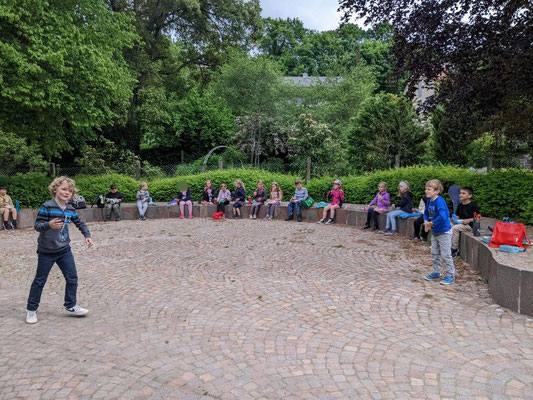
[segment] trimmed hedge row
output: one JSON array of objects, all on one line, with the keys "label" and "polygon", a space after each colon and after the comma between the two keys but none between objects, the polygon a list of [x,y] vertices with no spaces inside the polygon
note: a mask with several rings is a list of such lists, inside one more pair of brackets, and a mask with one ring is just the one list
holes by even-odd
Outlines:
[{"label": "trimmed hedge row", "polygon": [[[474,199],[479,205],[483,215],[495,218],[509,217],[533,225],[533,172],[514,169],[492,171],[487,174],[477,174],[464,169],[449,166],[431,167],[422,167],[410,167],[380,171],[358,176],[341,177],[347,203],[366,204],[374,197],[379,181],[387,182],[393,200],[397,190],[397,184],[403,180],[409,181],[412,193],[418,199],[424,195],[425,181],[436,178],[441,180],[446,188],[455,184],[474,187]],[[237,179],[242,179],[249,194],[254,189],[258,180],[263,180],[267,188],[272,181],[277,181],[283,190],[285,199],[289,198],[294,190],[294,180],[300,177],[258,170],[238,169],[229,169],[179,177],[157,179],[149,182],[149,190],[155,201],[166,202],[176,197],[178,192],[178,182],[188,182],[194,200],[199,200],[206,180],[210,179],[218,190],[223,182],[233,191],[233,182]],[[50,197],[47,187],[52,179],[38,174],[28,174],[5,178],[0,177],[0,184],[6,185],[13,199],[18,199],[23,207],[37,207]],[[127,202],[134,202],[139,183],[131,178],[115,174],[110,174],[97,177],[87,176],[77,176],[76,180],[81,193],[89,203],[99,194],[106,194],[111,184],[117,184]],[[304,184],[316,202],[325,200],[325,193],[330,189],[333,177],[314,178]]]}]

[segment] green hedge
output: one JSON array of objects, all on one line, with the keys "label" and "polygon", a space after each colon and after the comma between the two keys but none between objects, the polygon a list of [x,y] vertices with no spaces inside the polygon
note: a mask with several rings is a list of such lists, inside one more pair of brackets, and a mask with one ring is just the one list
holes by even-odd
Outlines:
[{"label": "green hedge", "polygon": [[[408,180],[413,193],[417,199],[424,195],[425,181],[436,178],[441,180],[446,188],[452,185],[470,186],[474,188],[474,199],[479,205],[483,215],[501,219],[504,215],[533,225],[533,172],[515,169],[498,170],[485,174],[477,174],[464,169],[449,166],[425,167],[411,167],[374,172],[365,175],[341,177],[347,203],[366,204],[374,197],[379,181],[386,181],[393,199],[397,191],[397,184],[402,180]],[[205,181],[209,178],[218,190],[224,182],[233,191],[233,182],[237,179],[242,179],[249,195],[254,188],[258,180],[263,180],[268,188],[271,181],[277,181],[284,192],[285,200],[293,194],[295,176],[258,170],[238,169],[231,169],[222,171],[210,171],[205,173],[178,177],[157,179],[149,182],[149,190],[155,201],[166,202],[176,197],[178,192],[177,183],[185,180],[191,188],[193,200],[199,200]],[[23,207],[37,207],[50,197],[47,188],[51,178],[36,174],[29,174],[10,177],[0,177],[0,184],[6,185],[13,199],[18,199]],[[117,184],[127,202],[134,202],[139,183],[131,178],[113,174],[96,177],[88,176],[77,176],[76,181],[82,194],[89,203],[99,194],[106,194],[112,183]],[[331,188],[332,177],[314,178],[305,184],[315,201],[324,201],[326,192]]]},{"label": "green hedge", "polygon": [[238,179],[242,180],[245,186],[247,195],[251,194],[258,180],[263,180],[267,188],[272,181],[277,181],[284,193],[284,198],[288,194],[292,195],[294,191],[294,181],[298,177],[289,175],[258,170],[240,169],[230,169],[221,171],[211,171],[199,174],[191,175],[186,175],[178,177],[158,179],[151,182],[149,186],[149,191],[153,198],[159,201],[169,201],[177,197],[178,191],[177,186],[178,182],[187,182],[191,190],[191,196],[193,200],[200,200],[201,196],[206,180],[211,180],[216,189],[220,190],[221,184],[225,182],[232,193],[235,189],[233,182]]}]

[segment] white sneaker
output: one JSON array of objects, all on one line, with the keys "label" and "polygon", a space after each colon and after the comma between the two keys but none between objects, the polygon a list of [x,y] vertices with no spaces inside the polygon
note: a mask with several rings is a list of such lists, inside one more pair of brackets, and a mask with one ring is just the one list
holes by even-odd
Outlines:
[{"label": "white sneaker", "polygon": [[38,317],[37,319],[36,311],[27,311],[26,319],[26,323],[30,324],[34,324],[38,322]]},{"label": "white sneaker", "polygon": [[82,316],[86,315],[89,311],[89,310],[83,308],[77,305],[75,305],[75,306],[71,308],[68,308],[65,310],[77,316]]},{"label": "white sneaker", "polygon": [[333,224],[334,222],[334,220],[330,218],[326,223],[327,224]]},{"label": "white sneaker", "polygon": [[319,220],[318,223],[320,224],[324,223],[324,219],[323,218]]}]

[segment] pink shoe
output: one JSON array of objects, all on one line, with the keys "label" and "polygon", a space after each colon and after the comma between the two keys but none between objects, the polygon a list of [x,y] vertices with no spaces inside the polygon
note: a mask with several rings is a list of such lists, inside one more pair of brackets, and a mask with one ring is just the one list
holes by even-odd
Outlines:
[{"label": "pink shoe", "polygon": [[192,215],[193,214],[189,215],[189,219],[193,219],[195,217]]},{"label": "pink shoe", "polygon": [[185,216],[183,215],[185,214],[181,214],[180,217],[180,219],[184,219]]}]

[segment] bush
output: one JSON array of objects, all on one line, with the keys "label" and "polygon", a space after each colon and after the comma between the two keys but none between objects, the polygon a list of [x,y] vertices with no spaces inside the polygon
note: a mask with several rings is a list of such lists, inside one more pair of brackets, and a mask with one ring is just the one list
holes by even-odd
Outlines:
[{"label": "bush", "polygon": [[[415,198],[415,206],[424,194],[425,182],[434,178],[440,179],[446,189],[455,184],[474,187],[474,199],[478,204],[484,216],[500,219],[505,216],[533,225],[533,172],[515,169],[496,170],[487,174],[479,174],[460,168],[448,166],[431,167],[427,166],[418,166],[374,172],[365,175],[340,177],[346,196],[346,203],[366,204],[374,197],[379,181],[386,181],[393,201],[397,192],[397,184],[403,180],[409,181],[411,190]],[[226,183],[231,191],[234,192],[233,182],[240,178],[245,184],[247,196],[251,194],[258,180],[263,180],[267,188],[272,181],[278,181],[283,191],[285,200],[291,197],[294,191],[294,180],[301,177],[262,170],[248,169],[229,169],[221,171],[209,171],[197,174],[185,174],[177,177],[156,179],[149,182],[149,190],[155,201],[167,202],[178,196],[178,182],[186,181],[189,185],[193,200],[199,200],[206,180],[210,179],[218,190],[222,183]],[[36,207],[50,198],[47,188],[52,179],[48,177],[36,173],[7,177],[0,177],[0,184],[4,184],[12,198],[20,201],[22,207]],[[96,177],[88,176],[77,176],[76,181],[82,194],[89,203],[99,194],[106,194],[111,184],[116,183],[128,202],[134,202],[139,183],[131,178],[115,174]],[[309,180],[305,185],[316,202],[325,201],[325,194],[332,187],[331,183],[336,177],[323,177]]]},{"label": "bush", "polygon": [[159,179],[152,182],[148,188],[154,200],[167,202],[177,197],[178,191],[177,184],[184,181],[188,183],[191,191],[191,196],[193,201],[200,200],[206,180],[211,180],[216,189],[220,190],[221,184],[226,183],[230,191],[234,192],[233,182],[238,179],[242,180],[246,189],[246,196],[250,195],[256,187],[257,180],[263,180],[267,188],[272,181],[277,181],[285,194],[285,199],[288,194],[292,195],[294,191],[294,180],[298,177],[288,175],[259,170],[245,169],[230,169],[221,171],[210,171],[203,173],[192,175],[183,175],[178,177]]},{"label": "bush", "polygon": [[[43,203],[47,201],[51,198],[48,188],[53,179],[43,174],[32,173],[30,174],[20,174],[10,177],[0,177],[0,184],[5,185],[9,194],[13,200],[18,200],[22,208],[37,208]],[[90,176],[77,176],[75,180],[81,194],[89,205],[98,194],[108,194],[111,184],[116,184],[119,190],[124,196],[126,201],[131,202],[135,201],[136,193],[139,187],[137,182],[133,179],[128,177],[116,174],[110,174],[96,177]]]},{"label": "bush", "polygon": [[44,202],[51,198],[48,187],[52,180],[43,173],[30,173],[26,174],[17,174],[10,177],[0,176],[0,185],[6,185],[7,193],[11,197],[13,201],[18,200],[22,208],[37,208]]},{"label": "bush", "polygon": [[136,199],[136,193],[139,188],[138,182],[133,178],[117,174],[108,174],[97,177],[91,176],[76,176],[75,180],[82,196],[84,197],[89,204],[100,194],[105,195],[108,193],[112,184],[116,184],[119,192],[123,194],[125,202],[134,202]]}]

